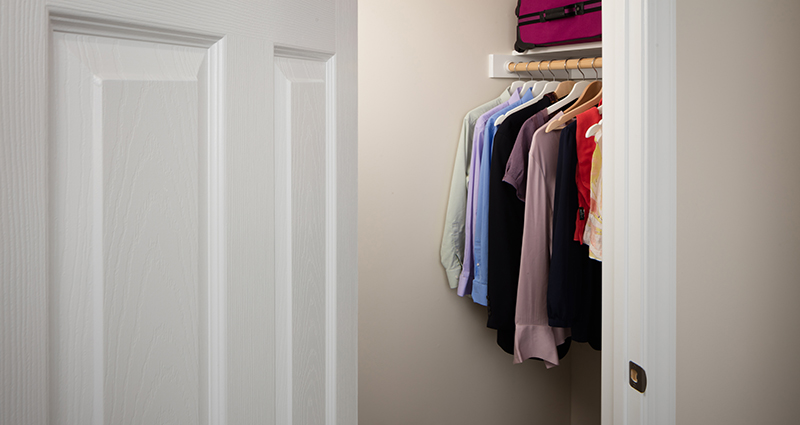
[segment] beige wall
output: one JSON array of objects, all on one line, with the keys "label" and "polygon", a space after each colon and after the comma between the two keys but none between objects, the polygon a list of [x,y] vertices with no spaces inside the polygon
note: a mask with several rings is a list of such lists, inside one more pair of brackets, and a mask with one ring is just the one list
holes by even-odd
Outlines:
[{"label": "beige wall", "polygon": [[[359,423],[370,425],[533,423],[570,424],[570,417],[599,416],[599,355],[587,349],[576,349],[560,367],[547,371],[542,363],[531,361],[517,366],[495,343],[495,332],[485,328],[486,310],[450,290],[438,256],[456,144],[463,115],[470,109],[498,95],[509,82],[488,79],[488,54],[513,50],[515,0],[489,1],[479,0],[407,1],[363,0],[359,4]],[[573,374],[571,364],[581,364]],[[574,381],[577,395],[571,400]]]},{"label": "beige wall", "polygon": [[800,78],[796,77],[800,64],[800,3],[796,0],[770,1],[716,0],[710,1],[678,0],[678,193],[677,416],[679,424],[787,424],[800,422],[800,238]]}]

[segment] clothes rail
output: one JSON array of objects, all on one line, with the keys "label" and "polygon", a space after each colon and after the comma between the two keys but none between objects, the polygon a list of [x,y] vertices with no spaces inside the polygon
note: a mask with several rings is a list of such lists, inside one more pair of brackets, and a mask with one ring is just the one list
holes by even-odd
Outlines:
[{"label": "clothes rail", "polygon": [[547,71],[550,70],[570,70],[579,69],[583,70],[590,69],[598,69],[602,68],[602,57],[589,58],[552,60],[548,60],[525,62],[509,62],[506,69],[510,72],[526,72],[541,70]]}]

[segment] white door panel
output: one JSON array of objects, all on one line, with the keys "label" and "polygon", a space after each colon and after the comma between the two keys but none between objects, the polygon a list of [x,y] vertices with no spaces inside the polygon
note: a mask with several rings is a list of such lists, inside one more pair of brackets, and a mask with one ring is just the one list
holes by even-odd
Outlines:
[{"label": "white door panel", "polygon": [[0,53],[1,173],[0,312],[0,424],[356,424],[356,250],[355,1],[349,0],[274,2],[188,2],[172,0],[149,3],[70,1],[56,4],[18,0],[3,5]]},{"label": "white door panel", "polygon": [[51,401],[55,423],[122,423],[128,414],[145,423],[199,423],[198,414],[208,397],[200,388],[199,371],[208,369],[208,347],[201,344],[209,335],[208,268],[208,228],[199,224],[208,222],[208,196],[199,197],[200,187],[208,188],[209,173],[207,128],[198,127],[198,121],[208,121],[209,104],[199,102],[198,89],[209,84],[197,80],[202,66],[208,67],[208,49],[61,32],[57,25],[52,37],[50,195],[51,262]]},{"label": "white door panel", "polygon": [[326,358],[335,361],[336,328],[326,326],[326,314],[335,317],[335,298],[325,294],[335,294],[335,233],[331,231],[335,217],[335,195],[331,190],[335,185],[335,160],[333,102],[330,77],[334,71],[331,55],[311,53],[280,48],[274,60],[276,136],[275,142],[277,250],[276,255],[278,275],[276,294],[278,309],[276,328],[278,344],[277,362],[278,380],[277,409],[278,423],[324,423],[326,416],[334,416],[333,403],[326,403],[326,384],[333,394],[336,381],[335,368],[326,366]]}]

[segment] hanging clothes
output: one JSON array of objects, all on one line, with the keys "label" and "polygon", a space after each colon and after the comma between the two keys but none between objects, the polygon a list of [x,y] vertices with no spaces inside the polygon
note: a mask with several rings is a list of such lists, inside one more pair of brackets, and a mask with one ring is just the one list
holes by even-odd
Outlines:
[{"label": "hanging clothes", "polygon": [[477,121],[484,113],[505,102],[512,96],[507,88],[498,97],[472,110],[466,114],[463,120],[454,164],[446,215],[445,224],[440,253],[441,262],[446,272],[450,288],[456,289],[462,270],[462,266],[465,250],[465,234],[467,191],[474,131]]},{"label": "hanging clothes", "polygon": [[576,116],[576,123],[577,127],[576,134],[576,148],[578,161],[577,165],[575,178],[578,191],[578,211],[576,215],[576,224],[574,240],[583,243],[585,228],[590,215],[591,193],[591,180],[592,160],[596,146],[596,144],[593,137],[586,137],[586,133],[591,126],[599,122],[601,117],[598,108],[594,107]]},{"label": "hanging clothes", "polygon": [[602,263],[589,259],[588,246],[574,240],[576,221],[575,217],[578,212],[578,188],[575,182],[575,178],[578,161],[576,135],[577,122],[573,121],[561,132],[559,144],[558,166],[553,214],[553,241],[550,271],[547,290],[547,310],[550,327],[570,327],[573,342],[587,342],[595,349],[601,349],[601,295]]},{"label": "hanging clothes", "polygon": [[519,92],[515,90],[511,95],[509,99],[480,116],[475,125],[473,136],[469,173],[469,178],[467,182],[467,201],[465,207],[465,244],[462,270],[458,283],[457,294],[461,297],[472,294],[472,285],[474,274],[474,241],[476,210],[476,199],[478,183],[480,179],[480,157],[482,152],[486,126],[489,119],[496,113],[505,109],[510,105],[514,104],[521,99]]},{"label": "hanging clothes", "polygon": [[[547,368],[556,367],[568,351],[572,342],[587,342],[595,349],[601,349],[601,291],[602,259],[602,153],[599,136],[596,141],[587,129],[600,121],[601,112],[592,105],[602,98],[602,86],[593,81],[581,92],[562,93],[577,83],[563,81],[553,93],[548,93],[534,102],[530,89],[508,91],[467,113],[463,120],[450,188],[445,226],[440,255],[451,288],[456,288],[459,296],[471,296],[475,303],[488,306],[487,327],[497,330],[497,343],[505,351],[512,354],[515,364],[531,358],[542,360]],[[557,112],[548,116],[558,99],[556,93],[561,93]],[[580,105],[564,114],[577,101]]]},{"label": "hanging clothes", "polygon": [[[547,292],[553,227],[552,223],[561,130],[545,133],[545,124],[534,133],[528,155],[528,170],[527,174],[520,270],[518,278],[517,298],[515,308],[514,362],[519,363],[529,358],[538,358],[543,360],[548,368],[558,366],[560,356],[556,347],[566,345],[571,332],[567,328],[550,326],[547,311]],[[564,113],[558,112],[550,121],[559,119]],[[508,180],[515,180],[511,174]]]},{"label": "hanging clothes", "polygon": [[[529,89],[519,101],[494,114],[487,122],[484,137],[483,150],[480,162],[480,173],[476,204],[476,215],[475,230],[473,238],[473,256],[475,263],[475,270],[472,288],[472,297],[474,302],[487,306],[489,260],[488,255],[489,249],[488,245],[489,233],[488,219],[489,215],[490,183],[490,170],[494,137],[498,129],[494,124],[497,118],[519,105],[533,99],[532,93]],[[505,169],[504,163],[501,170]]]},{"label": "hanging clothes", "polygon": [[592,162],[590,176],[590,205],[589,216],[584,233],[583,238],[584,243],[589,245],[589,257],[602,262],[602,125],[593,137],[596,145],[592,158]]},{"label": "hanging clothes", "polygon": [[513,354],[514,318],[520,262],[524,216],[524,204],[518,197],[515,188],[503,181],[510,156],[517,143],[528,144],[524,139],[530,139],[535,131],[546,121],[547,113],[543,110],[556,100],[554,93],[548,93],[540,100],[508,116],[498,128],[493,145],[489,181],[489,211],[487,219],[488,263],[492,265],[487,270],[489,313],[487,327],[498,330],[497,339],[498,345],[509,354]]}]

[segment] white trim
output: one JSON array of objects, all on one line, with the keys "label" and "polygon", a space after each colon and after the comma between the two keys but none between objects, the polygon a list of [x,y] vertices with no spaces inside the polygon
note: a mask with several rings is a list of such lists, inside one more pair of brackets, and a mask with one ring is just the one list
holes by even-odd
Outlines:
[{"label": "white trim", "polygon": [[92,192],[91,203],[93,223],[91,227],[93,280],[92,284],[93,326],[93,360],[94,364],[93,375],[93,408],[92,425],[102,425],[105,421],[105,333],[105,316],[104,311],[105,283],[104,242],[103,238],[104,208],[104,194],[103,121],[103,100],[102,80],[92,75],[92,116]]},{"label": "white trim", "polygon": [[309,49],[302,47],[298,47],[279,44],[274,44],[274,56],[277,57],[306,60],[321,62],[325,62],[332,57],[334,54],[330,52]]},{"label": "white trim", "polygon": [[[280,425],[292,425],[293,401],[293,370],[292,357],[293,347],[292,328],[293,309],[292,288],[292,197],[291,180],[292,170],[291,117],[289,113],[291,102],[291,84],[288,77],[282,73],[281,66],[274,66],[274,97],[276,104],[274,109],[275,119],[274,123],[275,215],[275,327],[276,342],[275,369],[276,409],[275,424]],[[284,107],[277,106],[278,101],[284,101]],[[272,60],[278,60],[277,56]]]},{"label": "white trim", "polygon": [[227,423],[227,396],[228,392],[227,371],[227,235],[226,229],[227,217],[226,182],[225,103],[226,96],[225,91],[226,40],[222,39],[209,48],[207,57],[208,65],[208,164],[208,289],[208,411],[209,425],[223,425]]},{"label": "white trim", "polygon": [[326,63],[326,165],[326,221],[325,225],[326,237],[325,303],[326,313],[326,335],[325,339],[326,361],[325,380],[326,396],[325,425],[333,425],[337,424],[337,331],[339,326],[337,304],[338,295],[337,254],[337,202],[338,198],[337,159],[336,114],[336,59],[334,55]]},{"label": "white trim", "polygon": [[82,11],[78,12],[70,9],[50,6],[48,10],[50,23],[52,31],[132,40],[194,47],[209,48],[221,39],[222,35],[195,32],[191,30],[177,29],[175,27],[165,28],[121,18],[95,14]]},{"label": "white trim", "polygon": [[[611,0],[605,2],[603,14],[605,90],[604,103],[604,254],[603,359],[602,424],[675,424],[676,228],[676,137],[675,0]],[[648,374],[648,388],[643,396],[628,386],[628,360],[641,364]]]},{"label": "white trim", "polygon": [[659,384],[652,388],[651,397],[645,397],[645,420],[648,424],[671,425],[676,423],[676,327],[677,305],[677,119],[676,18],[676,0],[649,3],[648,23],[650,34],[646,51],[650,53],[647,58],[648,72],[652,78],[648,83],[648,139],[650,148],[648,182],[650,230],[647,277],[645,330],[648,336],[645,342],[644,359],[649,363],[649,376]]}]

